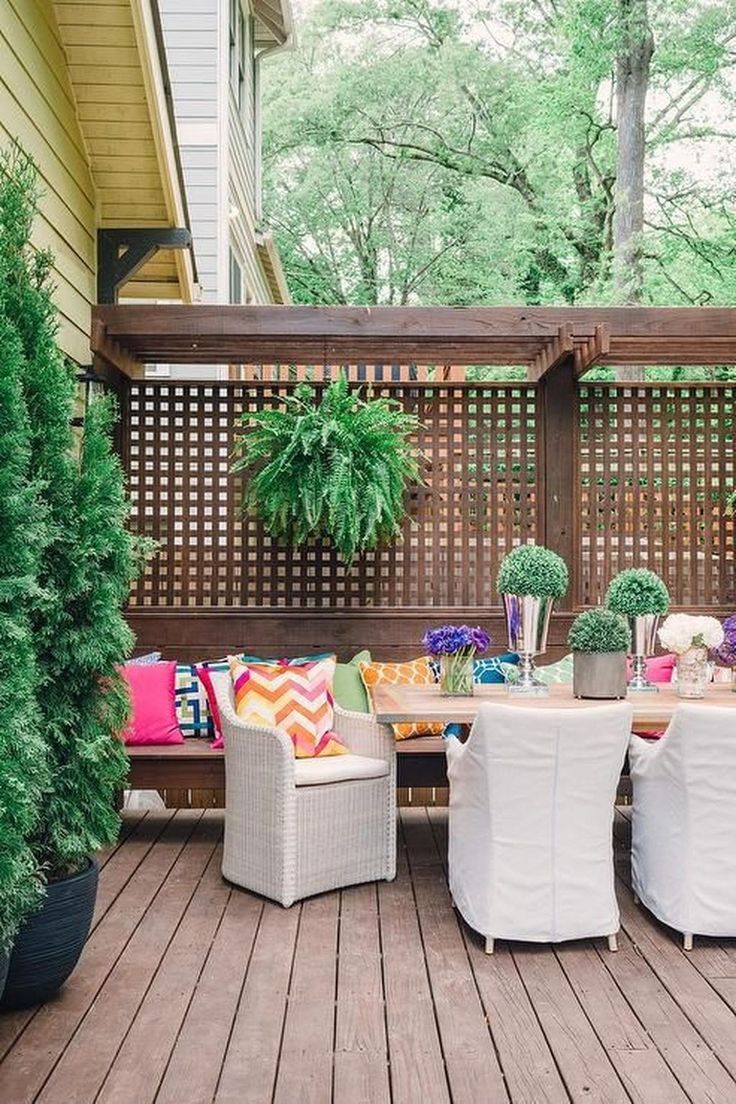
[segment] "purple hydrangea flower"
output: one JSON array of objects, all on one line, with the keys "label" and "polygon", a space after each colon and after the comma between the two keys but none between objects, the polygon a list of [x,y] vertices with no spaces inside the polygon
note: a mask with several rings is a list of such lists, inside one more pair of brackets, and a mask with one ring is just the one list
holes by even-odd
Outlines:
[{"label": "purple hydrangea flower", "polygon": [[461,651],[465,651],[470,655],[480,654],[488,648],[491,642],[491,638],[487,632],[479,627],[445,625],[439,628],[428,630],[423,637],[423,646],[428,653],[434,656],[455,654]]},{"label": "purple hydrangea flower", "polygon": [[724,634],[724,642],[717,648],[713,649],[711,654],[716,663],[722,666],[729,667],[736,667],[736,613],[726,618],[723,624]]}]

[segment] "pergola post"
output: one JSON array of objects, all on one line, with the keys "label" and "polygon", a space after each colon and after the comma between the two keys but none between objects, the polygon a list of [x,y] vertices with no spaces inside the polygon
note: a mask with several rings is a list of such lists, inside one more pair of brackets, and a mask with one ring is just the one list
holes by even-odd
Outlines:
[{"label": "pergola post", "polygon": [[571,353],[543,375],[537,386],[537,485],[539,489],[537,541],[556,552],[565,560],[570,572],[570,588],[559,604],[559,609],[570,610],[576,608],[579,599],[577,521],[575,505],[578,475],[577,424],[576,414],[577,393],[574,357]]}]

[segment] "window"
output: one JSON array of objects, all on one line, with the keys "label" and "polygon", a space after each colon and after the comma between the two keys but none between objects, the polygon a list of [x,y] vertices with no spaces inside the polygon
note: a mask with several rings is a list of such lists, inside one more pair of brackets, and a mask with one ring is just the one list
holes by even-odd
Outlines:
[{"label": "window", "polygon": [[242,115],[247,109],[247,89],[246,76],[248,72],[249,38],[249,23],[246,19],[241,6],[239,6],[238,19],[238,82],[237,86],[239,107]]},{"label": "window", "polygon": [[242,303],[242,270],[239,262],[231,247],[229,254],[229,298],[231,304],[238,304]]},{"label": "window", "polygon": [[253,60],[251,56],[252,32],[253,20],[244,9],[241,0],[229,0],[229,71],[231,88],[236,97],[241,114],[245,115],[249,109],[252,95],[252,82]]}]

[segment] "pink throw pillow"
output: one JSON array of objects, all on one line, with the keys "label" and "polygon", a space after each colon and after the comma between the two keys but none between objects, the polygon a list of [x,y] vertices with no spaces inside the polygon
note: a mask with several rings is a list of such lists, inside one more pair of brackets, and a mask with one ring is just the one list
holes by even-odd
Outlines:
[{"label": "pink throw pillow", "polygon": [[[668,654],[664,655],[650,657],[646,659],[646,674],[650,681],[654,683],[670,683],[672,679],[672,674],[675,666],[676,658],[674,654]],[[631,662],[629,659],[628,664],[628,677],[631,677]]]},{"label": "pink throw pillow", "polygon": [[224,748],[224,744],[221,727],[221,723],[218,704],[209,669],[205,666],[197,666],[197,674],[205,690],[208,702],[210,714],[215,734],[215,738],[210,747],[214,749]]},{"label": "pink throw pillow", "polygon": [[125,745],[132,746],[180,744],[184,742],[177,719],[174,697],[176,661],[142,665],[127,664],[121,669],[129,687],[132,706],[131,720],[128,728],[123,734]]}]

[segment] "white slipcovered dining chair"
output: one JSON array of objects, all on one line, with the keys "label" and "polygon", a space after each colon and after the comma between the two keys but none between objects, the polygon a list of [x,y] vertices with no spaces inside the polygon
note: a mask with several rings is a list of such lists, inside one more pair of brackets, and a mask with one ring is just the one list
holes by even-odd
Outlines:
[{"label": "white slipcovered dining chair", "polygon": [[486,951],[492,954],[495,939],[550,942],[597,936],[608,936],[610,949],[615,949],[620,917],[614,889],[612,834],[615,796],[631,728],[632,708],[623,702],[587,708],[526,707],[500,703],[482,704],[466,744],[448,740],[447,754],[450,789],[449,828],[449,883],[454,905],[470,926],[486,937]]},{"label": "white slipcovered dining chair", "polygon": [[632,826],[632,887],[637,897],[658,919],[683,934],[685,950],[692,949],[693,934],[736,938],[736,710],[702,703],[679,704],[665,735],[655,743],[632,735],[629,753],[633,795]]},{"label": "white slipcovered dining chair", "polygon": [[361,882],[394,878],[396,865],[396,745],[390,727],[377,724],[372,716],[335,709],[334,729],[351,751],[348,755],[311,759],[295,759],[291,738],[281,730],[247,725],[235,713],[231,679],[227,672],[212,674],[225,744],[226,793],[225,826],[222,872],[225,879],[287,906],[307,896]]}]

